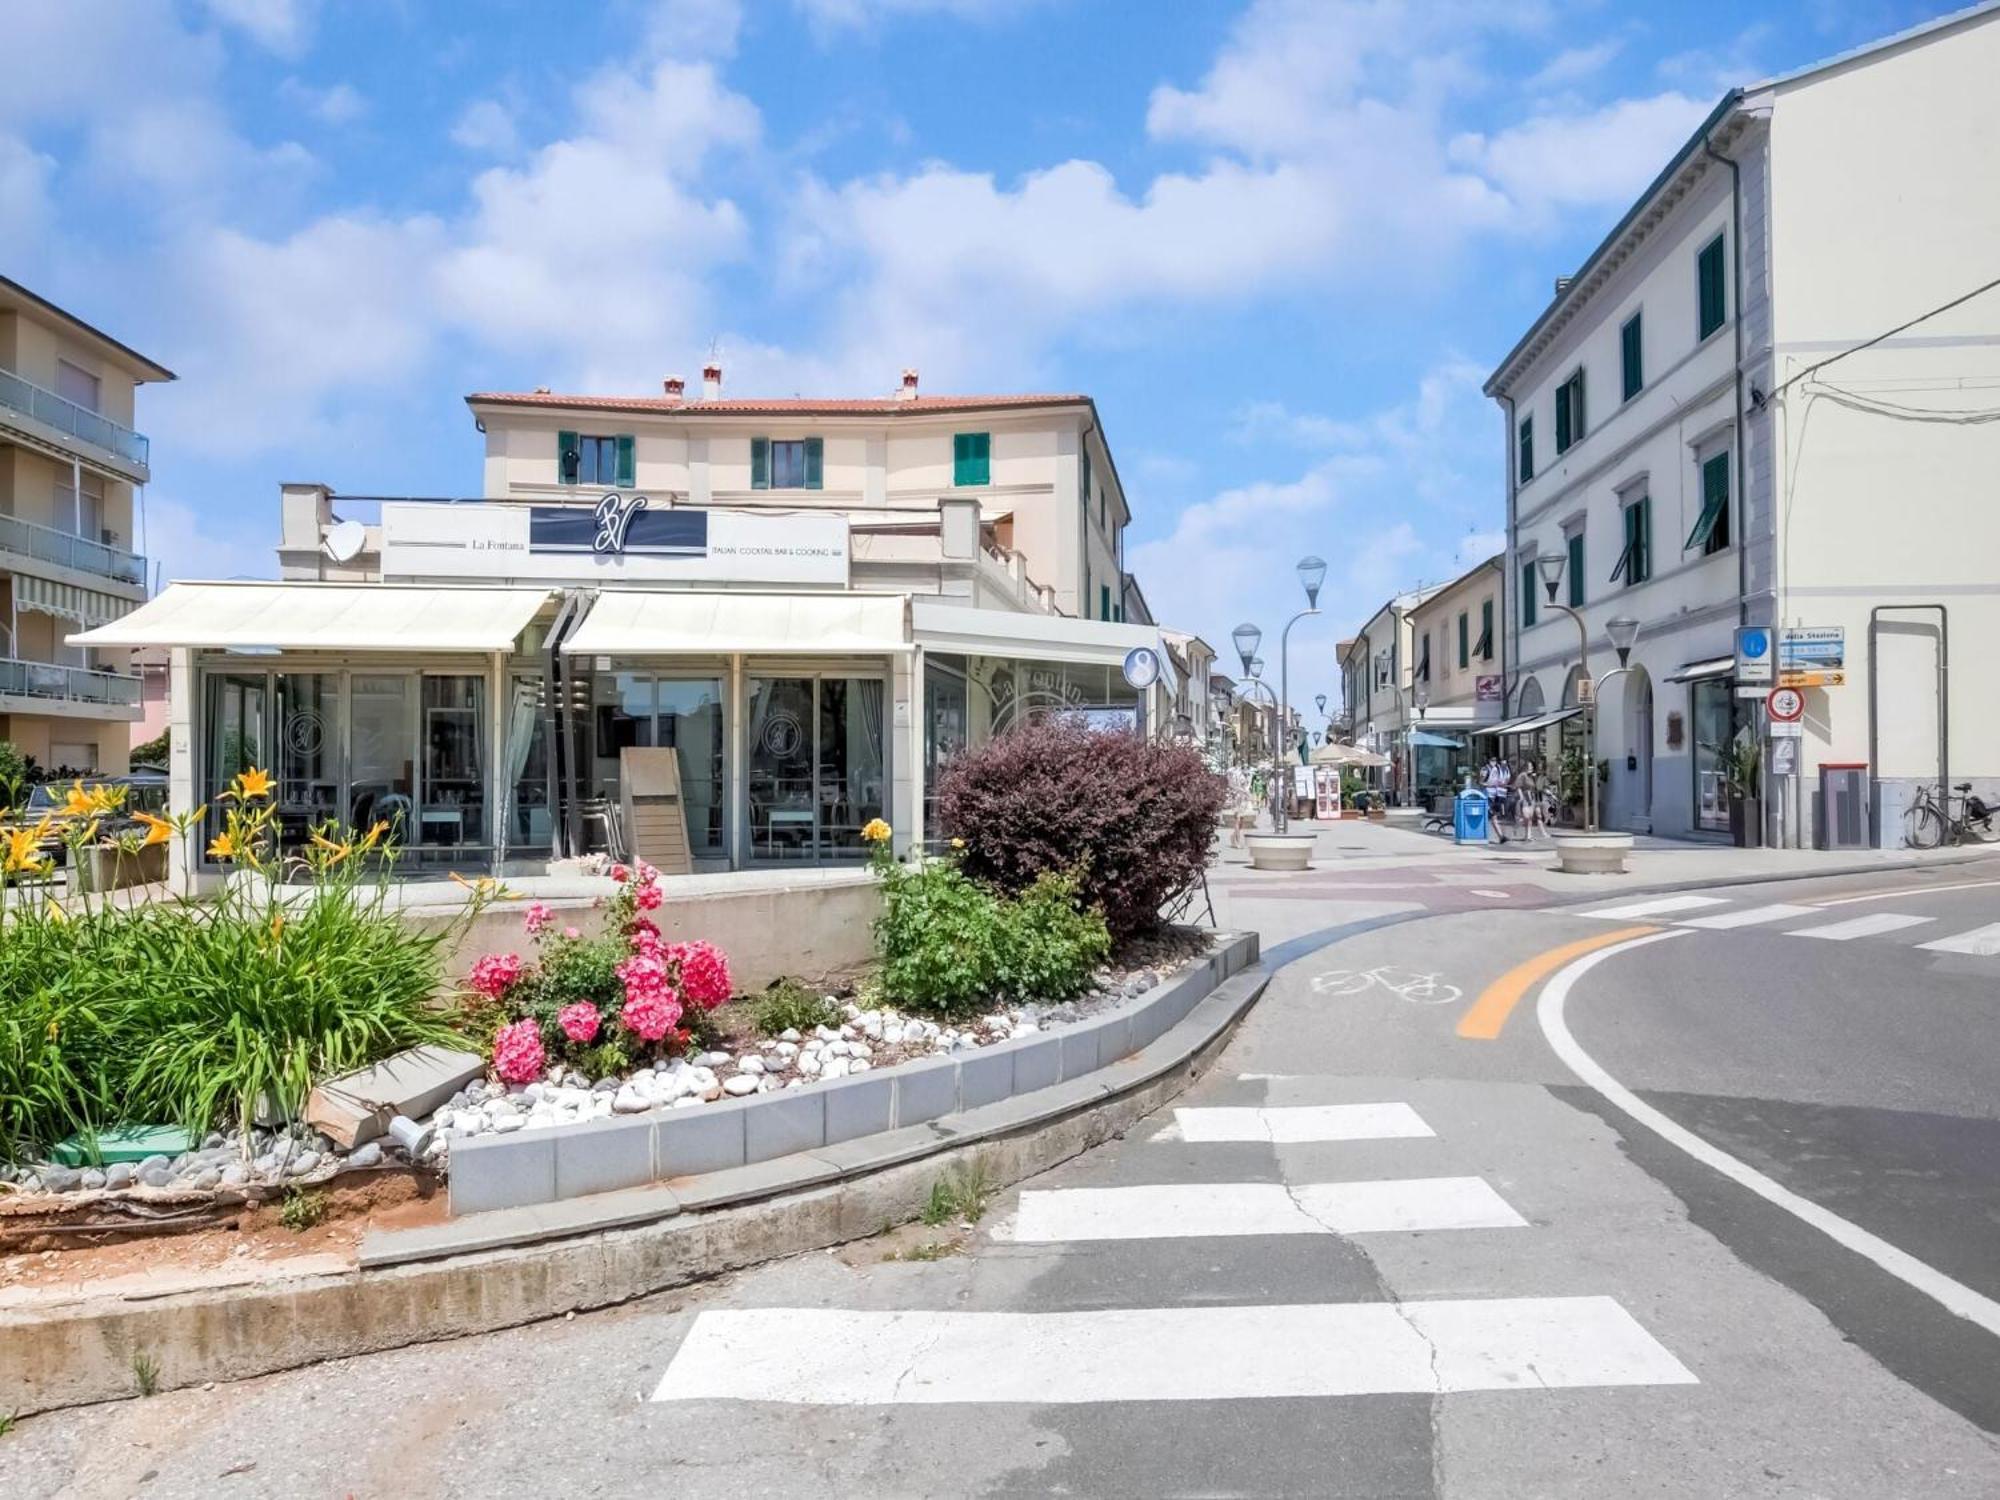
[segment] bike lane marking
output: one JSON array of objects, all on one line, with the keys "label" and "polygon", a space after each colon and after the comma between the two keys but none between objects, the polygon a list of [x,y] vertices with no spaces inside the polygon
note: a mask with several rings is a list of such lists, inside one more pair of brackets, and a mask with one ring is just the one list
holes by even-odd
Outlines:
[{"label": "bike lane marking", "polygon": [[1460,1018],[1455,1032],[1461,1039],[1497,1040],[1511,1013],[1531,987],[1573,959],[1624,941],[1659,932],[1658,927],[1634,926],[1600,934],[1539,953],[1514,967],[1490,984]]},{"label": "bike lane marking", "polygon": [[1790,1190],[1681,1125],[1641,1099],[1583,1051],[1565,1024],[1565,1005],[1574,983],[1598,964],[1618,954],[1684,934],[1684,930],[1654,931],[1573,959],[1548,981],[1537,1000],[1537,1018],[1551,1048],[1572,1073],[1616,1108],[1686,1154],[1819,1231],[1957,1315],[2000,1337],[2000,1303],[1975,1291],[1874,1234]]}]

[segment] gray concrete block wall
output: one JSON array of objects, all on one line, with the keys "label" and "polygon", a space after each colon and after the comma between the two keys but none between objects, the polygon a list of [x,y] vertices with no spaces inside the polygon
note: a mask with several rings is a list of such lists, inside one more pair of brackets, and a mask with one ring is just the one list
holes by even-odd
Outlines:
[{"label": "gray concrete block wall", "polygon": [[1219,985],[1254,964],[1259,950],[1254,935],[1238,938],[1183,975],[1111,1013],[1062,1030],[795,1089],[574,1127],[465,1141],[454,1144],[449,1175],[453,1215],[520,1207],[738,1168],[994,1106],[1013,1098],[1074,1084],[1113,1066],[1164,1036]]}]

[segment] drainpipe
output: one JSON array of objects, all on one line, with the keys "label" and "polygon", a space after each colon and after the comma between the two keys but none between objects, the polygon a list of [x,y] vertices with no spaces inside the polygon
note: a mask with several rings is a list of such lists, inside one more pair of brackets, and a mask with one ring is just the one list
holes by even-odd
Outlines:
[{"label": "drainpipe", "polygon": [[[1501,716],[1503,721],[1509,716],[1514,689],[1518,685],[1519,631],[1516,608],[1509,608],[1509,590],[1516,563],[1518,495],[1518,456],[1513,446],[1518,440],[1516,405],[1513,396],[1503,394],[1499,398],[1504,407],[1506,428],[1503,443],[1507,505],[1507,522],[1501,569],[1500,604],[1502,615],[1503,662],[1502,667],[1503,690]],[[1513,643],[1511,651],[1504,645],[1511,635]]]}]

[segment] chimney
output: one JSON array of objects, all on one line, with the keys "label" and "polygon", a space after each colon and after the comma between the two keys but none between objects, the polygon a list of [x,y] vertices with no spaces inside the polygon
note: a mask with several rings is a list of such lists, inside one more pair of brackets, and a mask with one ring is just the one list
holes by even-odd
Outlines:
[{"label": "chimney", "polygon": [[1554,279],[1554,295],[1559,298],[1572,286],[1573,278],[1569,276],[1559,276]]},{"label": "chimney", "polygon": [[918,397],[919,379],[918,371],[913,368],[904,368],[901,374],[901,382],[896,398],[903,401],[913,401]]},{"label": "chimney", "polygon": [[720,400],[722,385],[722,369],[718,361],[712,360],[705,364],[702,371],[703,387],[703,400],[708,401]]},{"label": "chimney", "polygon": [[684,400],[685,382],[680,375],[672,375],[665,378],[662,383],[664,396],[669,403],[679,404]]}]

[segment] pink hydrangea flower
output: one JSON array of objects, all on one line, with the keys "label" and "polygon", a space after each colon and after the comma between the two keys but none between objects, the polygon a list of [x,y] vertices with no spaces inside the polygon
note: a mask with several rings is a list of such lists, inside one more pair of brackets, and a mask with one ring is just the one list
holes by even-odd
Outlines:
[{"label": "pink hydrangea flower", "polygon": [[520,977],[523,969],[523,961],[519,954],[504,953],[483,956],[472,965],[468,981],[470,987],[479,993],[496,999],[502,996]]},{"label": "pink hydrangea flower", "polygon": [[672,1031],[680,1020],[683,1008],[675,992],[668,986],[655,991],[648,991],[636,994],[629,991],[621,1012],[620,1021],[626,1030],[648,1042],[658,1042]]},{"label": "pink hydrangea flower", "polygon": [[528,935],[532,937],[538,935],[553,923],[553,915],[549,906],[541,902],[536,902],[528,907],[524,916],[524,927]]},{"label": "pink hydrangea flower", "polygon": [[637,886],[635,890],[635,904],[640,911],[650,911],[660,907],[664,899],[664,893],[656,883],[648,883]]},{"label": "pink hydrangea flower", "polygon": [[709,1010],[724,1004],[734,991],[726,955],[718,947],[704,941],[690,941],[671,945],[665,951],[665,957],[679,966],[679,992],[685,1000]]},{"label": "pink hydrangea flower", "polygon": [[524,1084],[539,1079],[546,1064],[545,1053],[538,1028],[533,1020],[521,1019],[501,1027],[495,1038],[493,1052],[494,1071],[502,1081],[512,1084]]},{"label": "pink hydrangea flower", "polygon": [[624,864],[614,864],[609,871],[610,878],[619,883],[625,883],[630,877],[630,872]]},{"label": "pink hydrangea flower", "polygon": [[557,1024],[570,1041],[579,1045],[588,1044],[594,1040],[600,1028],[601,1018],[595,1006],[586,1001],[577,1001],[563,1007],[557,1014]]}]

